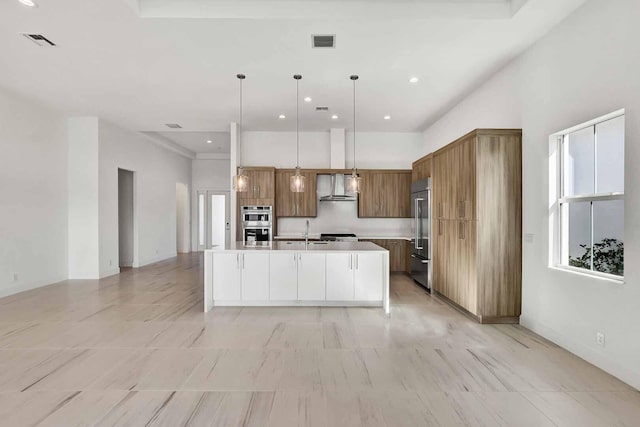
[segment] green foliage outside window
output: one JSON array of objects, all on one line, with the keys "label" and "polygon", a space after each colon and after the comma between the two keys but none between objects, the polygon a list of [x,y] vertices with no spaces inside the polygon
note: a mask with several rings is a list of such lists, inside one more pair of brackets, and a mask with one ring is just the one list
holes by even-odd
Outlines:
[{"label": "green foliage outside window", "polygon": [[[624,244],[616,239],[606,238],[599,243],[594,244],[593,253],[593,270],[596,271],[620,276],[624,276]],[[579,246],[585,250],[584,254],[577,258],[569,257],[569,265],[573,267],[582,268],[591,270],[591,264],[592,248],[584,244]]]}]

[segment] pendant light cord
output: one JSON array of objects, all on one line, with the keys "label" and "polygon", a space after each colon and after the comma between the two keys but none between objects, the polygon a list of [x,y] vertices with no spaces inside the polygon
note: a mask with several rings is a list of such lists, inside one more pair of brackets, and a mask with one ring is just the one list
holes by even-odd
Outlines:
[{"label": "pendant light cord", "polygon": [[296,132],[297,154],[297,168],[299,168],[299,79],[296,79]]},{"label": "pendant light cord", "polygon": [[353,133],[354,133],[353,137],[354,141],[353,142],[354,161],[354,165],[353,167],[355,173],[356,169],[356,81],[354,78],[353,83]]},{"label": "pendant light cord", "polygon": [[242,155],[241,151],[242,143],[242,137],[243,115],[243,80],[247,77],[243,74],[239,74],[236,76],[240,82],[240,115],[239,128],[237,132],[237,138],[239,143],[238,146],[238,151],[237,155],[238,161],[238,167],[242,170]]},{"label": "pendant light cord", "polygon": [[354,155],[353,163],[354,161],[353,168],[353,172],[354,176],[357,172],[356,165],[356,82],[360,77],[357,75],[353,75],[349,77],[353,82],[353,157]]}]

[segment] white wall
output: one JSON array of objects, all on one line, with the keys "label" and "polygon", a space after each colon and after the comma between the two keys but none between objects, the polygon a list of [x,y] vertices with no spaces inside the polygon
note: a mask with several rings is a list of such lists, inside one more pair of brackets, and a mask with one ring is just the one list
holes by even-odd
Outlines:
[{"label": "white wall", "polygon": [[100,119],[99,126],[99,184],[100,276],[104,277],[118,272],[118,178],[118,168],[135,171],[134,205],[135,211],[134,268],[176,256],[176,182],[191,185],[191,160],[156,145],[143,136],[121,128]]},{"label": "white wall", "polygon": [[[476,127],[523,127],[523,230],[535,236],[533,243],[525,243],[523,250],[523,324],[640,389],[640,265],[634,261],[640,256],[640,186],[640,170],[636,166],[640,161],[640,90],[638,42],[640,34],[637,18],[640,14],[640,2],[633,0],[591,0],[511,64],[457,106],[425,132],[424,153],[432,151]],[[553,133],[620,109],[626,107],[626,157],[625,232],[626,284],[619,284],[548,268],[549,251],[548,138]],[[606,334],[606,348],[597,346],[595,340],[597,330]]]},{"label": "white wall", "polygon": [[74,279],[86,279],[98,277],[100,269],[99,264],[99,181],[98,168],[99,160],[98,119],[94,117],[76,117],[68,119],[68,277]]},{"label": "white wall", "polygon": [[187,253],[191,251],[190,206],[189,188],[186,184],[178,183],[176,185],[176,199],[177,207],[176,229],[177,249],[178,253]]},{"label": "white wall", "polygon": [[[66,120],[62,115],[14,93],[0,88],[0,200],[0,297],[65,279],[67,275],[67,155]],[[18,280],[13,280],[14,273],[18,275]]]},{"label": "white wall", "polygon": [[[395,169],[410,169],[421,147],[422,133],[406,133],[358,132],[356,148],[357,164],[358,168]],[[292,168],[296,166],[296,132],[260,132],[252,131],[243,133],[242,148],[243,164],[247,166],[273,166],[277,168]],[[330,132],[300,132],[300,168],[330,168],[331,160]],[[353,135],[350,131],[346,133],[346,167],[351,168],[353,164]]]}]

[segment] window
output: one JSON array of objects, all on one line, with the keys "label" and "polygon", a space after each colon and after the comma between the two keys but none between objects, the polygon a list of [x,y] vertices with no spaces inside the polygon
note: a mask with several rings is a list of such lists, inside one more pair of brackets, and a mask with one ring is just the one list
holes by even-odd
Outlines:
[{"label": "window", "polygon": [[554,254],[556,266],[573,269],[592,274],[621,278],[624,276],[624,162],[625,114],[621,111],[555,135],[559,173],[557,182],[556,219],[557,240]]}]

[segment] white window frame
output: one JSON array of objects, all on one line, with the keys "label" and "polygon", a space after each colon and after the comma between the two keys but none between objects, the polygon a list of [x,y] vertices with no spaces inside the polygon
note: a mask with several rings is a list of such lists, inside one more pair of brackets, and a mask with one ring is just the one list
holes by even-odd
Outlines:
[{"label": "white window frame", "polygon": [[[563,222],[567,220],[562,215],[561,208],[563,204],[574,203],[591,203],[592,219],[593,217],[593,202],[598,202],[616,200],[624,200],[624,193],[601,193],[589,195],[567,196],[563,195],[564,169],[564,146],[569,134],[585,129],[616,118],[625,116],[625,110],[621,109],[612,113],[602,116],[590,121],[553,134],[549,138],[549,168],[550,174],[549,186],[550,226],[549,230],[550,236],[549,267],[588,276],[605,279],[624,284],[624,276],[620,276],[571,266],[562,263],[562,257],[566,250],[563,246],[563,234],[566,226]],[[590,245],[593,249],[593,241]],[[593,218],[591,222],[593,228]]]}]

